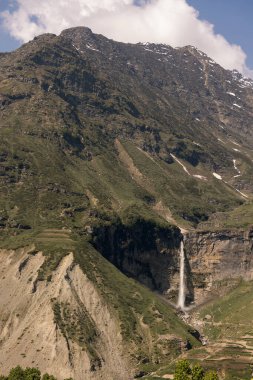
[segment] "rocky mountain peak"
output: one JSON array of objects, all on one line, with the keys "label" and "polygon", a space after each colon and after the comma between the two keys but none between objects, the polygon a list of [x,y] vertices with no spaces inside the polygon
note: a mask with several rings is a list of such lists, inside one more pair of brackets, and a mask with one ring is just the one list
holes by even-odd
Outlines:
[{"label": "rocky mountain peak", "polygon": [[74,40],[78,39],[82,39],[89,38],[94,35],[91,29],[87,27],[81,26],[79,27],[75,27],[66,29],[61,32],[60,36],[62,36],[66,38]]},{"label": "rocky mountain peak", "polygon": [[59,36],[72,42],[73,47],[75,47],[78,51],[82,51],[88,49],[86,48],[93,50],[98,50],[101,44],[101,39],[106,40],[108,40],[104,37],[93,33],[92,30],[87,27],[73,27],[75,28],[70,28],[63,31]]}]

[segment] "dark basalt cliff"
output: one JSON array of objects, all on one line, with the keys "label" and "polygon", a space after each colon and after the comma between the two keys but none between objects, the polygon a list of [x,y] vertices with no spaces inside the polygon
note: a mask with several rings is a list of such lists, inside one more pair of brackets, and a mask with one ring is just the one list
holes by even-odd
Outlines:
[{"label": "dark basalt cliff", "polygon": [[164,294],[178,292],[177,286],[178,282],[179,264],[179,247],[182,236],[179,229],[174,227],[168,228],[158,226],[141,220],[130,226],[125,226],[121,224],[108,226],[103,228],[94,229],[93,234],[92,242],[95,248],[108,260],[112,263],[125,274],[134,278],[154,291]]}]

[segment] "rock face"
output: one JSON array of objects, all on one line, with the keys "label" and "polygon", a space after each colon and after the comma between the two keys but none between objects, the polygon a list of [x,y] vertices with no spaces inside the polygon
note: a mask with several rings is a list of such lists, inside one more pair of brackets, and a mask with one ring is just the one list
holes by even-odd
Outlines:
[{"label": "rock face", "polygon": [[[77,380],[86,379],[110,379],[115,378],[124,380],[131,378],[131,372],[127,366],[127,360],[123,352],[123,347],[120,329],[114,317],[92,283],[82,271],[79,266],[74,264],[72,253],[63,258],[50,281],[37,281],[38,271],[43,264],[45,257],[41,253],[32,253],[29,248],[16,251],[0,251],[1,282],[0,293],[0,351],[0,365],[3,371],[7,374],[11,368],[17,365],[38,367],[44,373],[48,371],[60,379],[72,377]],[[86,335],[90,333],[89,341],[93,348],[88,346]],[[79,328],[75,328],[78,321]],[[70,332],[72,327],[75,332]],[[82,314],[83,320],[79,320]]]},{"label": "rock face", "polygon": [[130,227],[120,225],[110,226],[100,229],[94,230],[93,244],[99,252],[125,274],[134,278],[152,290],[160,293],[171,299],[175,300],[178,294],[179,274],[179,267],[180,263],[179,254],[179,248],[182,237],[179,229],[174,227],[170,228],[155,227],[152,223],[140,221]]},{"label": "rock face", "polygon": [[[180,268],[179,247],[182,236],[176,231],[169,234],[169,230],[149,230],[147,225],[141,224],[131,229],[121,226],[112,226],[97,230],[94,242],[96,249],[126,275],[134,278],[154,291],[158,292],[176,304],[179,291],[179,274]],[[186,305],[201,303],[215,296],[222,295],[242,278],[248,280],[253,278],[253,230],[245,231],[199,232],[192,232],[187,235],[185,241],[185,259]]]},{"label": "rock face", "polygon": [[197,303],[201,302],[208,298],[212,293],[220,294],[237,279],[242,278],[248,280],[253,279],[253,230],[246,231],[234,231],[212,232],[201,232],[188,234],[185,245],[187,258],[189,263],[187,276],[192,279],[192,286],[190,290],[192,299]]},{"label": "rock face", "polygon": [[[136,279],[154,291],[158,292],[176,304],[179,291],[179,278],[180,266],[179,247],[182,237],[180,233],[176,231],[150,229],[144,224],[135,225],[133,229],[122,226],[112,226],[95,231],[94,245],[99,252],[125,274]],[[212,297],[224,294],[230,287],[234,285],[242,278],[248,280],[253,279],[253,230],[245,231],[199,232],[190,232],[185,239],[185,259],[186,305],[202,303]]]}]

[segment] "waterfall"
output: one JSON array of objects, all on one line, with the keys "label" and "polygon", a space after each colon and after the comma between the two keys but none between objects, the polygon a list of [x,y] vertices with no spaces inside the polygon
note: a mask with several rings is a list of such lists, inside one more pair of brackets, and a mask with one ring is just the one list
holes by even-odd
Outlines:
[{"label": "waterfall", "polygon": [[180,243],[180,278],[179,287],[178,304],[177,306],[182,310],[186,309],[185,308],[185,258],[184,245],[184,241],[183,239]]}]

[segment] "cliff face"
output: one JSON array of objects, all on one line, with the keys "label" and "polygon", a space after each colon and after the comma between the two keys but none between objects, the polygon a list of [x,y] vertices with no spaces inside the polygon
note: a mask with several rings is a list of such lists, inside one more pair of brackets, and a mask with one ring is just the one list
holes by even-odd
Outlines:
[{"label": "cliff face", "polygon": [[253,232],[251,229],[247,231],[237,231],[205,232],[191,233],[187,235],[185,246],[186,256],[189,264],[187,276],[192,279],[191,295],[195,302],[198,303],[203,301],[213,294],[221,294],[229,286],[233,285],[234,281],[241,278],[248,280],[252,279],[253,275]]},{"label": "cliff face", "polygon": [[178,293],[179,275],[179,247],[182,237],[179,229],[175,227],[167,228],[157,227],[152,223],[140,221],[131,226],[117,225],[100,228],[94,230],[93,243],[96,249],[107,259],[126,275],[134,278],[152,290],[163,294],[170,299],[175,299]]},{"label": "cliff face", "polygon": [[[160,293],[176,304],[179,290],[179,282],[180,262],[179,247],[182,236],[178,229],[160,229],[142,222],[130,228],[122,225],[105,227],[94,231],[93,244],[99,252],[125,274],[144,284],[152,290]],[[241,231],[207,232],[192,232],[187,234],[184,245],[185,251],[185,259],[186,305],[201,303],[215,296],[224,294],[227,290],[238,282],[241,277],[248,280],[253,279],[253,230]]]}]

